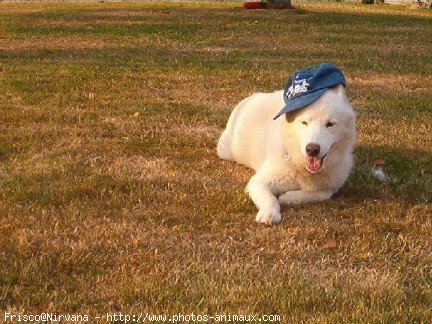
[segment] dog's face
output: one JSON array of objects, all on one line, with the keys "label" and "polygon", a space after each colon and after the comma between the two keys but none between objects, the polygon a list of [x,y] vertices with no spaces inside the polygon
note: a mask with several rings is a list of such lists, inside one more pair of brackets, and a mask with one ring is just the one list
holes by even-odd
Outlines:
[{"label": "dog's face", "polygon": [[343,86],[339,86],[334,89],[330,89],[325,92],[320,99],[308,106],[299,110],[293,114],[286,114],[286,119],[292,132],[287,136],[297,136],[296,140],[291,142],[297,144],[297,148],[291,148],[298,151],[297,160],[304,163],[306,170],[312,173],[316,173],[327,167],[328,161],[337,162],[338,150],[353,146],[355,138],[355,115],[353,110],[346,97]]}]

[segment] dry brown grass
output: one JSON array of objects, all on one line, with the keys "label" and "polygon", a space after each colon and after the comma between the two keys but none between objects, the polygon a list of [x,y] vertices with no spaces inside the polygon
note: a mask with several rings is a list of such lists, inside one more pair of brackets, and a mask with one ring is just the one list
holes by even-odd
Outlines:
[{"label": "dry brown grass", "polygon": [[[0,309],[28,313],[47,311],[103,315],[107,312],[137,313],[282,314],[285,322],[428,323],[432,317],[431,224],[432,151],[431,134],[431,15],[428,11],[409,12],[400,7],[335,4],[307,4],[291,11],[244,11],[239,4],[213,3],[174,4],[160,3],[25,4],[0,3],[0,93],[0,211]],[[321,61],[333,61],[347,73],[349,94],[358,112],[358,140],[356,168],[347,184],[335,198],[324,203],[283,208],[284,223],[268,228],[254,223],[255,208],[243,191],[252,170],[217,159],[214,146],[233,106],[246,95],[256,91],[269,91],[281,88],[292,70]],[[381,183],[369,174],[373,157],[383,157],[390,180]]]}]

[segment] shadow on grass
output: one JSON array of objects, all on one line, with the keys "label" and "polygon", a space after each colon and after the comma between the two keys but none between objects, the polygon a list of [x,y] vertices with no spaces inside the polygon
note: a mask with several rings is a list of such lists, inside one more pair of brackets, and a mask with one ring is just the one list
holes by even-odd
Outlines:
[{"label": "shadow on grass", "polygon": [[[431,152],[421,150],[401,149],[394,149],[382,146],[370,147],[372,146],[358,146],[355,151],[356,160],[354,170],[345,186],[336,194],[335,199],[342,199],[356,202],[360,202],[366,199],[396,200],[412,203],[428,202],[432,196],[432,172],[430,167],[432,160],[432,156]],[[384,170],[389,177],[384,181],[378,179],[372,174],[373,162],[374,158],[379,158],[385,161]]]}]

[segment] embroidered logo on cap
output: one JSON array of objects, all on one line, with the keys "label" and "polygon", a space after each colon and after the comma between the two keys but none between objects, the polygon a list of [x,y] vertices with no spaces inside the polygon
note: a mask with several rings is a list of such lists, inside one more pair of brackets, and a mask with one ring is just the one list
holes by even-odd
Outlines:
[{"label": "embroidered logo on cap", "polygon": [[307,83],[306,79],[303,79],[299,80],[293,80],[293,84],[288,88],[286,94],[285,93],[285,98],[290,98],[293,96],[298,95],[296,94],[307,92],[308,90],[309,83]]}]

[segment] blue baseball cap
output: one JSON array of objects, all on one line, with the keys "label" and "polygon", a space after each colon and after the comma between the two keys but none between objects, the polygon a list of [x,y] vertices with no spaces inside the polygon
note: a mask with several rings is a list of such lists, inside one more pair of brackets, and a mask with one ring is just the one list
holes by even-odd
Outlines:
[{"label": "blue baseball cap", "polygon": [[346,86],[345,78],[342,71],[334,65],[330,63],[321,63],[315,66],[312,66],[294,73],[289,77],[283,93],[285,106],[273,119],[277,118],[283,114],[306,106],[317,100],[326,90],[339,84]]}]

